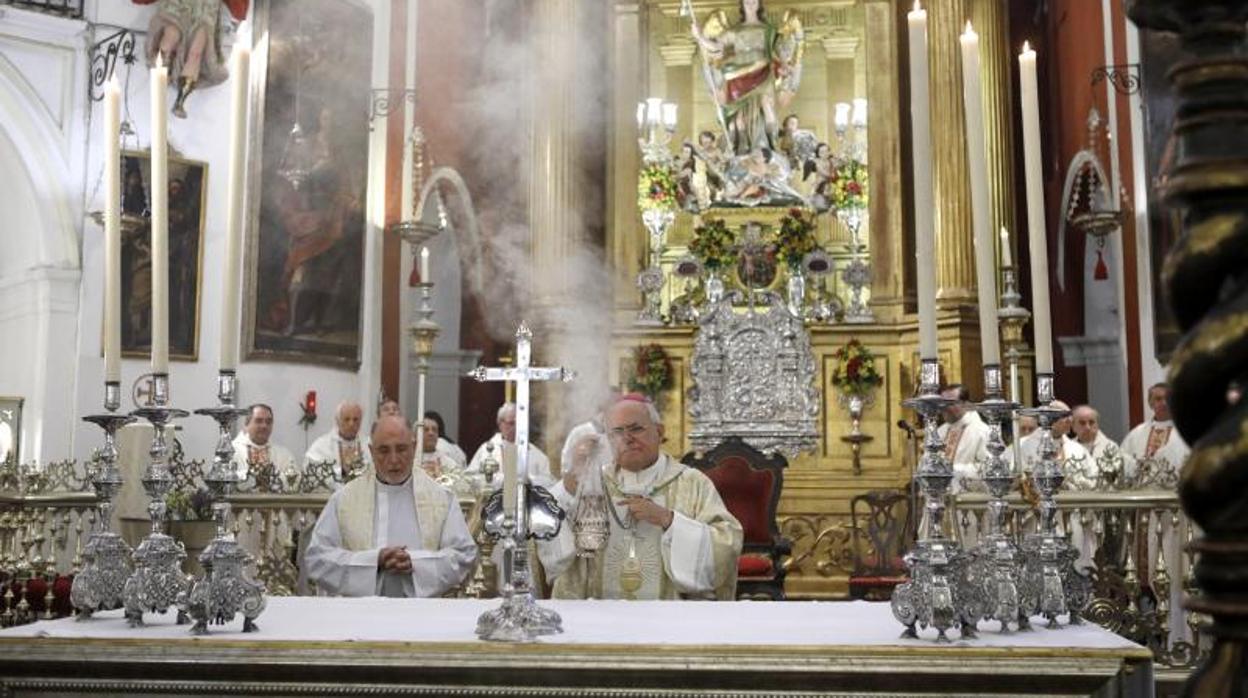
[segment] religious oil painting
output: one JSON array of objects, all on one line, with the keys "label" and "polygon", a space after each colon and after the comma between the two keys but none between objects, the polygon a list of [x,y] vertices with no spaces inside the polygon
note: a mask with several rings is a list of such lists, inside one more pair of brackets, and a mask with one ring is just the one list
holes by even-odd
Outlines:
[{"label": "religious oil painting", "polygon": [[20,452],[21,419],[22,415],[23,398],[0,396],[0,466],[12,461],[17,462]]},{"label": "religious oil painting", "polygon": [[[202,284],[202,259],[207,179],[207,163],[182,159],[171,155],[168,159],[169,335],[169,352],[171,359],[197,361],[200,300]],[[151,305],[150,152],[123,152],[121,282],[121,347],[123,356],[145,357],[150,355],[151,331]]]},{"label": "religious oil painting", "polygon": [[267,65],[260,66],[252,134],[246,295],[244,305],[244,338],[249,359],[273,359],[356,368],[359,364],[371,77],[373,16],[365,4],[348,0],[276,0],[258,6],[257,56],[267,56]]}]

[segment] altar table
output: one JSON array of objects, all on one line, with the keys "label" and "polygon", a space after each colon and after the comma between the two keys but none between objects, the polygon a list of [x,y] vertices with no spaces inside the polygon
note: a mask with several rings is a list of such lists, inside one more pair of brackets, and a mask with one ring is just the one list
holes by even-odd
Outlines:
[{"label": "altar table", "polygon": [[690,602],[542,601],[562,616],[565,632],[530,644],[484,643],[474,636],[476,617],[501,602],[477,600],[275,597],[258,621],[260,632],[241,634],[241,618],[202,637],[191,636],[172,616],[146,615],[147,627],[128,629],[118,610],[83,621],[60,619],[0,630],[0,696],[95,695],[215,695],[598,696],[963,695],[1152,696],[1152,658],[1147,649],[1091,624],[1003,635],[985,626],[977,640],[938,645],[929,639],[904,640],[887,604],[862,602]]}]

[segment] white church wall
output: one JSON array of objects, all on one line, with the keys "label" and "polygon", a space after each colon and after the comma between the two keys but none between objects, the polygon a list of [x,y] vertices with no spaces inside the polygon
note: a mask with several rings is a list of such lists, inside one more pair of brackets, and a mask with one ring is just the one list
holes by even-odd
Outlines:
[{"label": "white church wall", "polygon": [[[99,135],[100,105],[88,102],[86,46],[122,27],[144,33],[153,9],[111,0],[87,1],[84,21],[72,21],[0,7],[0,155],[20,147],[22,158],[0,157],[0,210],[7,211],[0,232],[0,337],[21,337],[21,341],[0,343],[0,394],[24,396],[23,459],[85,458],[99,442],[98,430],[79,421],[81,416],[100,410],[103,368],[100,345],[103,275],[102,229],[82,212],[102,209],[100,186],[103,154]],[[380,173],[384,172],[385,128],[375,129],[370,145],[369,224],[365,258],[361,359],[364,367],[357,371],[284,363],[245,361],[239,366],[240,402],[269,402],[277,412],[273,439],[301,455],[306,443],[298,406],[308,390],[317,390],[320,418],[307,435],[307,442],[332,426],[333,406],[345,399],[361,400],[370,412],[379,381],[379,279],[372,272],[378,265],[384,196]],[[189,410],[215,403],[227,189],[228,84],[198,90],[188,100],[189,119],[169,118],[169,143],[182,157],[207,163],[207,202],[204,218],[197,362],[173,361],[170,365],[172,405]],[[142,150],[150,143],[146,62],[141,57],[133,67],[128,86],[129,112]],[[210,458],[216,435],[210,420],[193,416],[184,421],[181,438],[189,457]],[[388,54],[389,2],[373,2],[375,31],[374,61]],[[146,359],[127,358],[122,361],[123,409],[133,407],[128,396],[134,382],[149,370]],[[388,63],[382,59],[373,72],[373,87],[386,87]],[[141,56],[147,48],[141,35],[134,50]],[[126,66],[119,62],[117,72],[125,86]]]},{"label": "white church wall", "polygon": [[78,242],[80,236],[82,124],[84,95],[71,88],[86,72],[83,36],[85,23],[0,7],[0,211],[5,212],[0,222],[0,338],[0,394],[25,398],[19,458],[23,461],[60,459],[70,455],[75,374],[75,357],[80,269]]}]

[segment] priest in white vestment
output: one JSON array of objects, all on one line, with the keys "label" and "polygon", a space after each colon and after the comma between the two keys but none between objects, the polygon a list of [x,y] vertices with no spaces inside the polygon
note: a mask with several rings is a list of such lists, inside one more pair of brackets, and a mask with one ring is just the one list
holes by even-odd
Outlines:
[{"label": "priest in white vestment", "polygon": [[[514,443],[516,430],[516,404],[508,402],[499,408],[497,415],[497,424],[499,431],[489,440],[478,448],[468,465],[467,473],[480,473],[488,451],[488,446],[492,446],[493,458],[500,463],[502,462],[502,446],[504,442]],[[530,442],[528,448],[528,470],[531,483],[550,489],[555,480],[552,474],[549,459],[544,453]],[[495,478],[495,487],[501,487],[501,478]]]},{"label": "priest in white vestment", "polygon": [[[1128,479],[1139,477],[1138,469],[1148,461],[1155,473],[1143,487],[1156,490],[1161,485],[1176,481],[1191,450],[1174,427],[1168,403],[1169,389],[1167,383],[1158,383],[1148,389],[1148,403],[1152,413],[1151,418],[1131,430],[1123,441],[1122,448],[1125,458],[1124,468],[1128,469]],[[1180,513],[1179,526],[1172,525],[1170,516],[1160,516],[1163,540],[1162,551],[1171,583],[1170,604],[1170,641],[1190,640],[1190,630],[1184,621],[1184,614],[1175,612],[1182,600],[1182,584],[1174,581],[1184,579],[1186,560],[1182,549],[1188,534],[1186,516]],[[1147,564],[1140,565],[1150,579],[1156,566],[1157,517],[1151,517]]]},{"label": "priest in white vestment", "polygon": [[[553,598],[660,599],[690,598],[732,600],[735,595],[737,564],[743,541],[742,527],[724,505],[711,480],[702,473],[676,461],[660,451],[664,431],[656,409],[648,400],[627,396],[607,410],[605,426],[616,458],[601,469],[608,513],[609,536],[605,547],[590,558],[577,558],[572,526],[564,526],[553,540],[538,543],[538,550],[548,577],[554,580]],[[574,463],[551,491],[566,511],[575,511],[579,467]]]},{"label": "priest in white vestment", "polygon": [[1099,429],[1099,412],[1089,405],[1078,405],[1072,413],[1072,423],[1077,442],[1087,450],[1092,459],[1099,461],[1107,454],[1118,450],[1119,446]]},{"label": "priest in white vestment", "polygon": [[284,447],[273,442],[271,438],[274,418],[272,408],[264,404],[257,403],[251,406],[242,430],[233,441],[234,453],[232,461],[240,481],[252,480],[251,486],[255,486],[255,476],[262,468],[267,470],[267,465],[272,465],[271,473],[279,479],[289,472],[298,473],[299,469],[292,453]]},{"label": "priest in white vestment", "polygon": [[314,527],[305,559],[309,577],[325,594],[346,596],[439,597],[459,585],[472,568],[477,551],[454,494],[432,481],[422,470],[413,467],[415,454],[412,433],[403,417],[388,416],[375,422],[370,445],[376,476],[357,477],[331,496]]},{"label": "priest in white vestment", "polygon": [[985,491],[981,479],[981,465],[988,457],[987,445],[991,429],[982,419],[971,402],[969,391],[963,386],[954,384],[942,390],[942,397],[957,401],[945,410],[945,423],[940,426],[938,433],[945,444],[945,456],[952,462],[955,479],[951,490],[954,494],[965,491]]},{"label": "priest in white vestment", "polygon": [[431,421],[436,429],[435,433],[436,451],[452,460],[458,470],[463,471],[468,465],[467,457],[464,451],[456,444],[446,438],[447,433],[444,420],[438,412],[430,410],[425,412],[426,429]]},{"label": "priest in white vestment", "polygon": [[305,454],[305,470],[308,463],[320,463],[329,462],[333,464],[335,476],[338,482],[346,481],[350,476],[371,468],[371,458],[368,448],[368,438],[359,434],[362,422],[362,407],[357,403],[350,401],[343,401],[335,411],[335,425],[333,429],[319,437],[314,441]]}]

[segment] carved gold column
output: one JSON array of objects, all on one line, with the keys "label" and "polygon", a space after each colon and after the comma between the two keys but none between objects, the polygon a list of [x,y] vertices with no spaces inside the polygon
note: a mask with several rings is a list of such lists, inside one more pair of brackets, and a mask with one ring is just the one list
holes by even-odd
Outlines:
[{"label": "carved gold column", "polygon": [[665,70],[666,91],[664,95],[646,95],[662,97],[678,105],[678,119],[676,131],[674,132],[672,149],[676,151],[684,140],[695,140],[692,135],[693,121],[694,75],[692,65],[696,47],[692,40],[673,38],[659,49]]},{"label": "carved gold column", "polygon": [[[904,221],[901,196],[903,167],[900,158],[899,80],[897,71],[872,71],[867,78],[868,118],[868,164],[871,189],[869,243],[872,271],[870,304],[880,321],[898,317],[903,311],[903,285],[906,250],[914,251],[905,241],[914,237],[911,231],[903,233]],[[892,3],[885,0],[871,0],[864,5],[866,32],[866,66],[889,65],[897,54],[897,27]]]},{"label": "carved gold column", "polygon": [[981,62],[981,78],[983,91],[984,123],[987,145],[991,216],[994,232],[1004,228],[1011,230],[1010,243],[1014,246],[1019,236],[1015,228],[1014,142],[1015,104],[1012,91],[1012,75],[1014,50],[1009,46],[1009,29],[1008,4],[997,0],[975,0],[972,20],[980,38]]},{"label": "carved gold column", "polygon": [[[847,33],[832,33],[822,38],[821,42],[826,58],[826,73],[827,107],[830,114],[837,102],[850,102],[855,96],[853,79],[855,66],[854,61],[860,40],[859,36]],[[849,247],[851,241],[851,235],[846,225],[835,217],[831,224],[832,235],[829,241],[832,245]],[[825,138],[834,151],[838,146],[835,131],[829,131]],[[830,129],[832,120],[829,116],[827,123]],[[869,241],[868,245],[873,248],[875,241]]]},{"label": "carved gold column", "polygon": [[631,0],[618,0],[613,8],[610,62],[611,87],[607,185],[612,194],[607,198],[608,248],[614,273],[615,306],[628,308],[630,317],[640,305],[640,295],[635,286],[635,280],[644,262],[646,237],[641,228],[636,202],[636,174],[639,164],[635,111],[646,83],[646,63],[644,51],[642,3]]},{"label": "carved gold column", "polygon": [[938,271],[938,299],[944,306],[975,302],[976,293],[970,197],[965,135],[965,114],[963,104],[959,37],[970,14],[969,0],[932,0],[928,5],[929,68],[933,151],[933,184],[935,203],[934,223],[937,241]]}]

